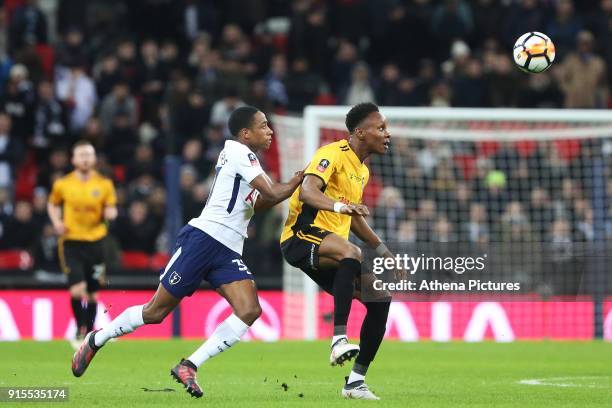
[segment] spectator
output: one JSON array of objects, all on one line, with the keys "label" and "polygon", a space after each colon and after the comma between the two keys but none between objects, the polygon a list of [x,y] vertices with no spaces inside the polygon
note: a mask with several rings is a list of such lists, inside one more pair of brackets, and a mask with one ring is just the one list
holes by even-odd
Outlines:
[{"label": "spectator", "polygon": [[54,94],[53,84],[48,81],[41,81],[38,86],[38,99],[34,109],[33,137],[30,144],[38,151],[37,160],[43,161],[47,159],[48,152],[51,146],[67,146],[72,145],[73,141],[68,132],[68,121],[67,114],[63,106],[56,98]]},{"label": "spectator", "polygon": [[81,61],[76,61],[71,65],[69,71],[61,76],[56,82],[56,91],[58,99],[67,106],[70,112],[70,116],[69,120],[70,130],[74,133],[79,133],[93,114],[97,100],[97,96],[95,86],[91,78],[87,75]]},{"label": "spectator", "polygon": [[317,75],[321,75],[325,73],[325,61],[328,51],[326,46],[329,30],[326,11],[324,7],[318,6],[309,6],[307,2],[294,2],[294,12],[291,19],[290,29],[288,35],[288,58],[293,61],[299,58],[304,58],[311,71]]},{"label": "spectator", "polygon": [[198,138],[202,137],[203,131],[209,122],[211,113],[211,106],[202,91],[198,89],[194,89],[189,92],[188,99],[182,103],[178,110],[175,121],[176,121],[175,129],[180,138],[184,140],[194,138]]},{"label": "spectator", "polygon": [[155,123],[157,122],[158,106],[161,102],[164,90],[164,83],[167,79],[165,71],[159,56],[159,49],[157,43],[150,39],[144,42],[141,46],[141,61],[138,68],[137,89],[137,93],[142,99],[140,104],[141,120]]},{"label": "spectator", "polygon": [[365,63],[361,62],[355,65],[351,74],[351,82],[344,92],[342,100],[345,105],[355,105],[362,102],[375,102],[375,97],[374,90],[370,82],[368,66]]},{"label": "spectator", "polygon": [[266,82],[267,96],[274,105],[281,107],[285,107],[288,105],[289,99],[285,83],[287,78],[287,64],[286,57],[282,54],[277,54],[271,59],[270,70],[266,75],[265,80]]},{"label": "spectator", "polygon": [[104,136],[101,123],[99,119],[95,117],[91,117],[87,122],[81,134],[80,138],[89,141],[95,147],[96,151],[102,151],[104,144],[105,137]]},{"label": "spectator", "polygon": [[5,226],[5,247],[11,249],[23,249],[32,250],[34,246],[37,237],[42,226],[37,225],[33,218],[32,209],[32,203],[25,201],[16,201],[13,217],[9,219]]},{"label": "spectator", "polygon": [[8,188],[12,186],[15,178],[17,167],[23,156],[23,145],[19,140],[13,137],[11,130],[11,117],[6,113],[0,113],[0,188]]},{"label": "spectator", "polygon": [[194,189],[198,181],[199,176],[197,170],[190,164],[185,164],[181,167],[180,176],[180,181],[181,203],[183,219],[185,223],[199,215],[202,209],[202,203],[197,201],[194,194]]},{"label": "spectator", "polygon": [[132,90],[137,89],[138,63],[135,42],[128,38],[124,38],[117,43],[116,54],[118,58],[119,65],[119,69],[123,81],[127,82]]},{"label": "spectator", "polygon": [[330,68],[331,72],[329,84],[333,93],[336,94],[350,84],[351,73],[357,61],[358,54],[355,45],[345,40],[340,40],[333,60]]},{"label": "spectator", "polygon": [[138,135],[134,129],[133,114],[129,110],[117,109],[112,118],[111,127],[108,133],[105,137],[105,144],[104,151],[111,165],[123,165],[130,162],[134,154],[134,152],[139,142]]},{"label": "spectator", "polygon": [[575,226],[576,232],[575,241],[593,241],[595,236],[593,220],[593,211],[588,201],[583,199],[575,200],[574,209],[576,216],[576,224]]},{"label": "spectator", "polygon": [[463,224],[461,233],[462,235],[462,239],[466,239],[468,242],[475,243],[484,243],[489,242],[491,234],[487,218],[487,213],[486,208],[483,204],[477,203],[471,203],[469,214],[469,221]]},{"label": "spectator", "polygon": [[[449,198],[448,208],[449,220],[455,224],[455,226],[458,226],[470,217],[471,209],[473,192],[468,184],[464,182],[457,182],[455,189],[451,192],[451,196]],[[460,231],[460,228],[454,228],[459,231]]]},{"label": "spectator", "polygon": [[501,242],[530,242],[534,241],[531,232],[531,228],[528,217],[524,212],[521,203],[516,201],[512,201],[506,207],[504,213],[500,216],[501,238]]},{"label": "spectator", "polygon": [[565,101],[564,106],[567,108],[605,108],[607,104],[609,91],[608,90],[606,74],[607,68],[603,59],[593,53],[595,40],[592,34],[587,31],[581,31],[577,37],[577,45],[576,50],[567,56],[564,60],[561,66],[559,83],[565,95]]},{"label": "spectator", "polygon": [[445,216],[439,216],[434,225],[433,224],[432,238],[432,242],[443,243],[457,242],[457,237],[453,231],[453,227],[452,225]]},{"label": "spectator", "polygon": [[12,122],[12,134],[25,146],[32,133],[33,111],[34,111],[35,95],[32,83],[28,79],[28,70],[23,64],[15,64],[10,71],[10,78],[7,84],[6,91],[1,100],[0,105],[2,110],[10,115]]},{"label": "spectator", "polygon": [[56,67],[59,69],[67,69],[76,61],[88,61],[88,56],[85,48],[83,32],[77,26],[72,26],[66,30],[63,40],[56,48],[56,59],[57,63]]},{"label": "spectator", "polygon": [[287,92],[289,99],[288,110],[294,112],[302,112],[304,107],[314,103],[316,97],[319,93],[319,89],[321,84],[319,76],[310,70],[306,58],[297,58],[291,64],[292,68],[285,82]]},{"label": "spectator", "polygon": [[226,139],[230,139],[231,135],[227,123],[231,112],[237,108],[245,105],[245,104],[240,97],[236,89],[231,89],[226,92],[224,97],[213,104],[211,114],[210,123],[214,126],[221,126],[223,129],[223,134]]},{"label": "spectator", "polygon": [[[559,108],[562,106],[564,97],[557,83],[553,79],[552,74],[548,72],[544,72],[537,75],[530,75],[527,80],[527,86],[519,89],[519,106],[523,108]],[[556,66],[551,69],[556,70]]]},{"label": "spectator", "polygon": [[196,172],[196,181],[200,181],[207,175],[211,165],[216,164],[216,159],[214,163],[207,163],[203,158],[204,145],[201,139],[190,139],[184,144],[182,152],[182,157],[184,165],[190,165],[192,169]]},{"label": "spectator", "polygon": [[582,23],[579,17],[575,16],[573,0],[558,0],[555,5],[555,16],[548,24],[545,31],[549,37],[554,39],[556,54],[559,61],[569,54],[577,35],[582,28]]},{"label": "spectator", "polygon": [[511,6],[505,17],[500,31],[504,34],[503,39],[505,44],[509,46],[513,45],[517,38],[521,35],[527,32],[532,31],[537,27],[544,27],[544,16],[541,7],[538,3],[538,0],[519,0]]},{"label": "spectator", "polygon": [[473,19],[470,6],[462,0],[445,0],[442,4],[438,5],[433,14],[431,27],[434,35],[437,40],[438,49],[448,49],[451,41],[457,38],[467,39],[473,29]]},{"label": "spectator", "polygon": [[47,162],[42,164],[39,168],[35,186],[44,188],[47,191],[51,191],[52,185],[55,180],[64,175],[67,174],[70,169],[70,165],[68,151],[65,147],[54,147],[51,151]]},{"label": "spectator", "polygon": [[128,251],[140,251],[152,254],[155,250],[155,242],[158,232],[158,227],[148,216],[148,208],[145,202],[136,200],[129,205],[128,214],[119,217],[116,223],[116,228],[115,233],[120,243],[122,249]]},{"label": "spectator", "polygon": [[468,107],[489,106],[490,103],[488,99],[489,92],[486,81],[482,73],[482,66],[479,60],[475,59],[471,59],[467,62],[465,74],[458,74],[454,80],[452,86],[452,93],[453,97],[452,102],[453,106],[462,107]]},{"label": "spectator", "polygon": [[47,211],[47,207],[48,195],[47,190],[41,187],[36,187],[33,192],[32,205],[32,217],[35,225],[41,230],[45,225],[50,223]]},{"label": "spectator", "polygon": [[95,72],[94,76],[96,83],[97,94],[103,99],[109,94],[117,83],[121,82],[122,78],[119,68],[119,61],[115,54],[106,54],[98,64],[94,72]]},{"label": "spectator", "polygon": [[416,222],[417,238],[419,242],[428,242],[432,240],[433,228],[437,219],[436,202],[431,199],[422,199],[419,203],[419,207],[416,216]]},{"label": "spectator", "polygon": [[510,54],[496,54],[491,72],[486,75],[486,79],[488,95],[485,99],[489,100],[491,107],[514,107],[518,105],[518,99],[520,88],[518,73],[511,60]]},{"label": "spectator", "polygon": [[127,82],[119,82],[114,85],[112,92],[103,99],[101,104],[99,116],[103,131],[109,137],[111,132],[116,125],[117,116],[121,115],[127,117],[128,123],[128,127],[134,130],[138,122],[136,101],[134,97],[130,95],[130,89]]},{"label": "spectator", "polygon": [[34,269],[37,271],[41,270],[46,271],[61,272],[59,271],[58,246],[58,240],[52,225],[50,223],[44,225],[39,238],[38,236],[35,242],[33,251],[34,265]]},{"label": "spectator", "polygon": [[403,243],[409,243],[407,244],[415,243],[417,239],[417,235],[416,226],[414,221],[407,220],[400,223],[398,230],[397,238],[398,242]]},{"label": "spectator", "polygon": [[400,79],[400,70],[396,63],[388,63],[383,66],[381,72],[381,81],[376,90],[376,99],[381,105],[390,106],[398,106],[400,97],[399,96],[398,83]]},{"label": "spectator", "polygon": [[374,221],[373,225],[381,239],[387,242],[393,242],[398,240],[397,235],[399,227],[405,216],[405,205],[400,192],[396,187],[385,187],[379,195],[376,208],[374,212]]},{"label": "spectator", "polygon": [[[491,231],[495,234],[500,233],[499,228],[500,218],[509,198],[506,188],[506,177],[504,173],[500,171],[489,171],[484,181],[484,185],[485,189],[480,197],[479,202],[486,204],[488,212],[487,217]],[[516,210],[513,206],[511,209]]]},{"label": "spectator", "polygon": [[135,151],[134,159],[127,164],[126,169],[126,182],[129,183],[143,175],[147,174],[153,176],[158,181],[162,181],[161,167],[155,159],[154,153],[152,147],[147,144],[139,144]]},{"label": "spectator", "polygon": [[555,217],[555,212],[546,190],[540,187],[536,187],[531,192],[531,196],[528,208],[529,220],[533,228],[535,239],[542,242],[545,238],[544,234],[548,231]]},{"label": "spectator", "polygon": [[14,10],[9,29],[10,45],[11,52],[14,52],[25,45],[32,44],[34,45],[47,43],[47,19],[38,6],[38,0],[26,0],[24,4]]}]

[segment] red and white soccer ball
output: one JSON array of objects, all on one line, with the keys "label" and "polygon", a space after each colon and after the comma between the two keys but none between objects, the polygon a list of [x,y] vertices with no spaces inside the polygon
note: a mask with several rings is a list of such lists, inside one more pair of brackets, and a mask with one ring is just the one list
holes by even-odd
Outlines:
[{"label": "red and white soccer ball", "polygon": [[539,73],[544,71],[550,67],[555,58],[555,46],[548,36],[539,32],[528,32],[519,37],[514,45],[513,54],[514,60],[518,67],[522,70],[529,73]]}]

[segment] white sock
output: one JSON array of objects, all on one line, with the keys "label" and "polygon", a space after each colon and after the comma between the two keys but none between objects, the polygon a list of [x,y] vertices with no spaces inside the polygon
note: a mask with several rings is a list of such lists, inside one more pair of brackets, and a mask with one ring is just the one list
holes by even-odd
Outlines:
[{"label": "white sock", "polygon": [[334,335],[332,338],[331,345],[333,346],[338,340],[342,338],[346,338],[348,340],[346,335]]},{"label": "white sock", "polygon": [[226,350],[239,341],[242,336],[246,333],[249,327],[233,313],[226,320],[219,324],[213,333],[204,344],[197,349],[188,359],[197,367],[198,367],[210,358]]},{"label": "white sock", "polygon": [[351,371],[351,372],[347,381],[347,384],[350,384],[356,381],[365,381],[365,376],[361,374],[356,373],[355,371]]},{"label": "white sock", "polygon": [[106,342],[112,338],[119,337],[132,332],[140,326],[144,325],[143,312],[144,305],[130,307],[125,310],[118,316],[106,327],[95,333],[94,342],[96,346],[103,346]]}]

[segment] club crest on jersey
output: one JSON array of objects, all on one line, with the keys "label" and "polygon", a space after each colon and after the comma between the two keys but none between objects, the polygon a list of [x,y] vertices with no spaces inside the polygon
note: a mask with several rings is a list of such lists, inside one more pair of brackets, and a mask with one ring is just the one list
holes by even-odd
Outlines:
[{"label": "club crest on jersey", "polygon": [[100,196],[100,191],[96,189],[91,192],[93,193],[91,193],[94,198],[96,198]]},{"label": "club crest on jersey", "polygon": [[329,160],[325,159],[322,159],[319,164],[318,163],[317,170],[320,172],[325,172],[330,163]]},{"label": "club crest on jersey", "polygon": [[248,156],[249,159],[252,166],[253,166],[257,165],[258,161],[256,155],[252,153],[249,153]]},{"label": "club crest on jersey", "polygon": [[178,283],[181,279],[181,276],[175,271],[170,275],[169,280],[170,285],[174,285]]}]

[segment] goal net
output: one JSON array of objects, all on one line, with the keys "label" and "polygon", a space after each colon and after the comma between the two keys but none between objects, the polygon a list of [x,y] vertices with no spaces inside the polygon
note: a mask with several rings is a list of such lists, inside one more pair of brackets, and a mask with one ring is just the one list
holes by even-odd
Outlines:
[{"label": "goal net", "polygon": [[[612,114],[606,111],[568,110],[478,109],[380,107],[387,119],[392,139],[391,150],[385,156],[372,156],[367,162],[372,176],[364,192],[364,202],[370,209],[370,223],[383,240],[405,246],[422,243],[461,243],[471,246],[484,246],[505,255],[502,260],[487,270],[487,278],[495,281],[510,280],[521,283],[528,293],[552,300],[556,296],[585,294],[598,302],[610,293],[609,262],[605,255],[612,251]],[[302,117],[273,116],[273,123],[279,147],[281,173],[284,180],[304,167],[319,146],[348,136],[343,120],[350,107],[309,106]],[[284,332],[287,337],[313,339],[323,334],[319,291],[312,281],[300,271],[285,264],[283,275],[284,303]],[[596,313],[588,322],[595,321],[594,335],[603,328],[602,315]],[[595,312],[602,308],[595,303]],[[577,322],[583,317],[575,316]]]}]

